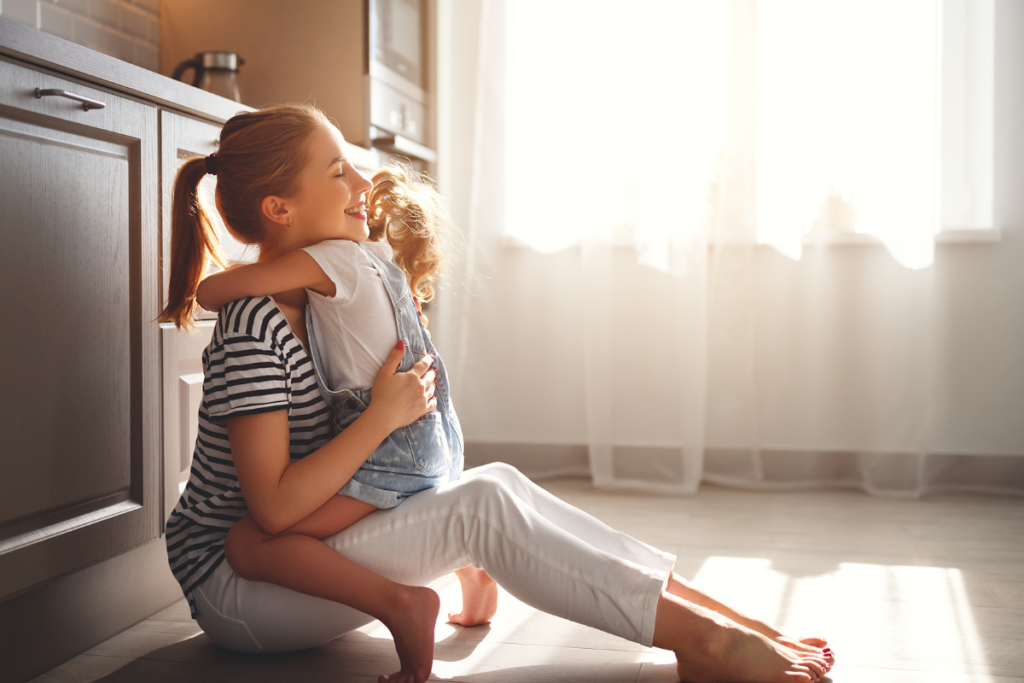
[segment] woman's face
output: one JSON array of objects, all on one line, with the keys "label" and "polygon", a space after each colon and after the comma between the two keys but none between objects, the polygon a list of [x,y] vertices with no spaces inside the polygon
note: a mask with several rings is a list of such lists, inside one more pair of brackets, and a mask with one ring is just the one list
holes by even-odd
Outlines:
[{"label": "woman's face", "polygon": [[324,124],[312,132],[307,142],[308,161],[300,176],[299,191],[287,201],[293,214],[293,228],[300,231],[302,236],[313,243],[328,239],[346,239],[363,242],[368,236],[365,193],[371,189],[371,183],[356,170],[346,158],[343,149],[343,136],[334,126]]}]

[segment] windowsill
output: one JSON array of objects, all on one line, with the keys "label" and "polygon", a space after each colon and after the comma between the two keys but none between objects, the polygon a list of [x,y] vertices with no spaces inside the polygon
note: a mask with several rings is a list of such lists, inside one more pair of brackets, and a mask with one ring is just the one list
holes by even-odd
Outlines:
[{"label": "windowsill", "polygon": [[936,244],[981,244],[998,243],[1002,241],[1002,231],[998,228],[983,228],[975,229],[945,230],[936,235]]},{"label": "windowsill", "polygon": [[[998,243],[1002,241],[1002,231],[997,228],[943,230],[935,235],[935,241],[936,245],[961,244],[987,244]],[[882,241],[877,236],[861,233],[834,231],[811,232],[802,237],[802,245],[836,245],[840,246],[853,245],[882,245]]]},{"label": "windowsill", "polygon": [[[805,234],[800,241],[805,246],[883,246],[883,242],[876,236],[862,233],[839,231],[821,231]],[[994,244],[1002,242],[1002,230],[998,228],[979,228],[975,229],[947,229],[935,234],[935,245],[967,245]],[[770,247],[767,243],[758,242],[749,234],[724,232],[708,236],[708,247],[744,247],[753,246]],[[501,235],[499,242],[500,246],[507,249],[530,249],[529,245],[513,236]],[[611,237],[612,246],[620,248],[636,246],[632,236],[628,234],[616,234]],[[566,247],[568,249],[580,249],[580,242],[576,242]]]}]

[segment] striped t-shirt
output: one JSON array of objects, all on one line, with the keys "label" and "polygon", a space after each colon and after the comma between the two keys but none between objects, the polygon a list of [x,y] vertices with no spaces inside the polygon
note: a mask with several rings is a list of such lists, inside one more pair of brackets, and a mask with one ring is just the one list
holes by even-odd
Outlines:
[{"label": "striped t-shirt", "polygon": [[222,308],[210,343],[203,355],[204,380],[203,397],[199,412],[198,431],[188,483],[168,521],[166,542],[171,569],[187,597],[193,617],[195,613],[192,591],[225,559],[224,539],[231,526],[248,512],[236,475],[228,439],[226,421],[228,417],[287,409],[290,434],[290,454],[293,461],[308,455],[330,439],[330,410],[320,395],[310,357],[290,329],[283,313],[269,296],[239,300]]}]

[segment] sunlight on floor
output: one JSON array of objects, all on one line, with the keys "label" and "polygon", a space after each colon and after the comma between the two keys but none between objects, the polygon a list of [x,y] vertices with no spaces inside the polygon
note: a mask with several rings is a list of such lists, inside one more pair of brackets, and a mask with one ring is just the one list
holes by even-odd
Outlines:
[{"label": "sunlight on floor", "polygon": [[822,571],[821,566],[803,575],[775,568],[771,559],[711,556],[703,563],[693,582],[715,597],[794,636],[825,635],[839,653],[870,658],[875,665],[894,665],[901,660],[923,658],[933,663],[937,671],[958,671],[974,683],[988,683],[992,678],[961,570],[952,568],[842,562]]}]

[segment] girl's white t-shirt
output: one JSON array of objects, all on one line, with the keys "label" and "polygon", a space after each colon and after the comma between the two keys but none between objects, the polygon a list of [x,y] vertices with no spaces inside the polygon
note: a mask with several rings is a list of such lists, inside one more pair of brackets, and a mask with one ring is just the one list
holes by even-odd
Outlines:
[{"label": "girl's white t-shirt", "polygon": [[[327,297],[308,290],[314,330],[329,388],[333,390],[367,388],[371,386],[388,355],[398,342],[397,325],[391,300],[378,271],[357,242],[336,238],[305,248],[336,287],[336,296]],[[393,259],[392,249],[387,242],[365,242],[367,246],[387,262]]]}]

